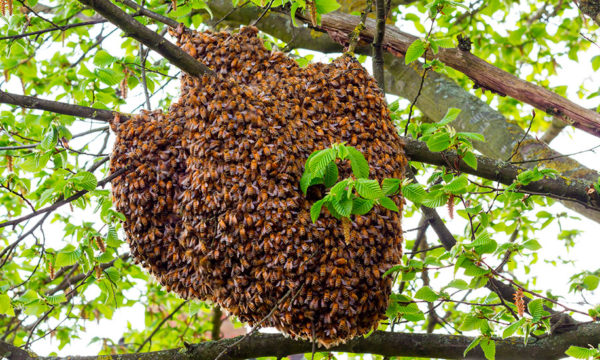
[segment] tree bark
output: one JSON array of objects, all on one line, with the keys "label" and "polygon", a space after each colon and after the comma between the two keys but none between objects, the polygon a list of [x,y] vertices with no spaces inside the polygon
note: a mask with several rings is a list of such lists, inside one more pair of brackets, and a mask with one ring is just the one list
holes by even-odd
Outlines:
[{"label": "tree bark", "polygon": [[[271,356],[278,357],[311,352],[313,344],[309,341],[296,341],[279,334],[267,334],[257,333],[244,340],[234,347],[228,349],[238,338],[204,342],[183,348],[144,353],[137,353],[101,356],[103,359],[134,360],[212,360],[224,350],[228,348],[227,359],[232,360]],[[395,333],[377,331],[365,338],[359,337],[344,344],[328,349],[319,348],[318,351],[331,351],[378,354],[385,356],[402,356],[453,359],[463,359],[463,352],[474,338],[465,336],[433,334]],[[600,324],[586,324],[580,326],[574,331],[558,335],[554,335],[539,339],[530,339],[526,346],[522,338],[514,337],[503,339],[496,339],[496,360],[560,359],[565,357],[564,352],[572,345],[585,347],[600,342]],[[47,357],[28,354],[9,344],[0,341],[0,355],[10,352],[17,355],[7,358],[14,360],[96,360],[99,356],[82,356],[72,355],[64,357]],[[480,348],[476,347],[468,353],[466,359],[485,359]]]}]

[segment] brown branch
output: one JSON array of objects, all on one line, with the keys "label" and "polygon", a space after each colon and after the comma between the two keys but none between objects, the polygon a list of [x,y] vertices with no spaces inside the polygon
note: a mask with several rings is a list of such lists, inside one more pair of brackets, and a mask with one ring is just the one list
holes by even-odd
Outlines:
[{"label": "brown branch", "polygon": [[21,95],[0,91],[0,103],[4,103],[32,109],[37,109],[67,115],[110,122],[114,118],[115,114],[119,114],[122,120],[129,117],[129,115],[113,111],[69,104],[48,100],[41,99],[34,97]]},{"label": "brown branch", "polygon": [[[492,65],[472,54],[455,48],[450,49],[440,49],[435,57],[449,66],[463,73],[469,77],[483,88],[489,89],[501,94],[505,94],[554,116],[558,117],[578,128],[596,136],[600,136],[600,114],[576,104],[557,94],[540,86],[530,83]],[[349,34],[359,22],[359,17],[338,12],[323,14],[320,29],[341,34]],[[396,27],[387,25],[386,30],[386,35],[383,46],[390,53],[403,56],[409,46],[417,37],[402,31]],[[371,42],[376,33],[376,24],[374,20],[367,19],[364,30],[359,34],[362,40]],[[297,18],[308,21],[302,14],[298,14]],[[427,53],[427,59],[433,59],[433,54]],[[338,41],[344,41],[343,36],[337,36]]]},{"label": "brown branch", "polygon": [[83,26],[93,25],[107,22],[107,20],[93,20],[89,21],[60,26],[41,30],[25,33],[15,35],[7,36],[0,37],[0,40],[14,40],[26,37],[43,34],[47,32],[58,31],[64,31],[73,28]]},{"label": "brown branch", "polygon": [[215,304],[213,308],[213,310],[211,322],[212,326],[211,333],[211,339],[214,340],[219,340],[221,336],[222,315],[223,313],[219,305]]},{"label": "brown branch", "polygon": [[[401,356],[454,359],[463,359],[463,352],[474,337],[451,335],[407,333],[395,333],[376,331],[367,338],[360,337],[327,350],[334,351],[376,354],[386,356]],[[585,347],[589,344],[597,344],[600,340],[600,324],[587,324],[579,327],[574,331],[564,334],[549,336],[524,345],[523,339],[516,337],[495,340],[497,360],[559,359],[564,357],[564,352],[569,346],[574,345]],[[265,334],[257,333],[238,343],[228,354],[228,360],[237,360],[264,357],[276,357],[280,358],[293,354],[311,353],[312,345],[311,341],[297,341],[279,334]],[[108,355],[106,359],[135,360],[214,360],[218,353],[240,339],[238,338],[204,342],[179,349],[164,350],[155,352]],[[14,358],[20,360],[96,360],[98,356],[38,357],[31,356]],[[486,359],[479,347],[469,352],[469,359]],[[0,351],[10,351],[15,348],[11,345],[0,341]]]},{"label": "brown branch", "polygon": [[214,75],[213,71],[177,46],[143,25],[118,7],[107,0],[78,0],[83,4],[89,6],[123,31],[125,35],[134,38],[161,55],[170,62],[170,63],[193,76]]},{"label": "brown branch", "polygon": [[133,1],[129,0],[116,0],[116,2],[119,2],[133,9],[138,13],[145,16],[155,20],[171,27],[176,28],[179,24],[178,22],[172,19],[162,15],[153,12],[141,6]]},{"label": "brown branch", "polygon": [[[508,185],[513,184],[520,172],[527,170],[510,163],[481,156],[477,156],[477,170],[473,169],[468,165],[453,151],[431,152],[423,142],[404,137],[402,141],[406,154],[411,160],[450,168]],[[546,178],[518,188],[515,191],[535,194],[539,194],[561,199],[566,199],[576,202],[596,211],[600,211],[600,194],[589,192],[591,183],[559,176],[555,179]]]},{"label": "brown branch", "polygon": [[384,67],[383,50],[382,45],[385,35],[386,8],[384,0],[375,0],[376,6],[376,31],[372,46],[373,46],[372,64],[374,77],[376,80],[383,93],[385,93],[384,82]]},{"label": "brown branch", "polygon": [[[57,201],[51,205],[15,219],[0,223],[0,228],[15,225],[21,222],[42,214],[54,211],[60,207],[69,203],[81,197],[90,191],[84,190],[80,190],[66,199],[62,199]],[[117,177],[126,172],[126,168],[123,168],[118,170],[106,178],[98,182],[98,186],[103,187],[113,179]]]}]

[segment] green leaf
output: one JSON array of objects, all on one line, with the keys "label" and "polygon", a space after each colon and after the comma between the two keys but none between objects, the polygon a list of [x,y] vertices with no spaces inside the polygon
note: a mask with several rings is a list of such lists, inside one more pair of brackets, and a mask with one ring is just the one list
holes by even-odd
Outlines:
[{"label": "green leaf", "polygon": [[530,250],[535,251],[536,251],[542,248],[542,247],[537,240],[531,239],[533,240],[529,240],[524,243],[523,242],[523,247]]},{"label": "green leaf", "polygon": [[460,113],[462,109],[454,108],[449,108],[444,116],[438,123],[440,125],[445,125],[455,120]]},{"label": "green leaf", "polygon": [[430,151],[435,152],[440,152],[446,150],[451,145],[451,140],[449,134],[445,132],[441,132],[434,134],[428,139],[426,143]]},{"label": "green leaf", "polygon": [[323,176],[323,179],[325,187],[327,188],[331,187],[337,182],[339,174],[338,168],[335,162],[331,161],[327,167]]},{"label": "green leaf", "polygon": [[448,202],[448,197],[444,192],[440,191],[436,191],[430,193],[423,199],[422,204],[428,207],[433,208],[443,206]]},{"label": "green leaf", "polygon": [[317,223],[316,222],[321,212],[324,201],[324,199],[321,199],[313,204],[311,207],[310,211],[311,219],[313,223]]},{"label": "green leaf", "polygon": [[478,165],[476,156],[473,152],[469,150],[464,155],[462,159],[467,165],[476,170]]},{"label": "green leaf", "polygon": [[325,14],[337,10],[341,5],[335,0],[315,0],[315,2],[317,13],[321,14]]},{"label": "green leaf", "polygon": [[444,186],[445,190],[454,194],[458,194],[464,191],[464,190],[468,185],[468,180],[466,176],[462,175],[454,179],[448,184]]},{"label": "green leaf", "polygon": [[87,171],[83,171],[78,173],[72,178],[73,183],[77,185],[81,188],[85,190],[90,191],[94,190],[97,186],[97,180],[95,176],[91,173]]},{"label": "green leaf", "polygon": [[597,55],[592,58],[591,62],[593,70],[596,71],[599,69],[600,69],[600,55]]},{"label": "green leaf", "polygon": [[428,302],[432,302],[436,301],[439,297],[439,295],[428,286],[424,286],[418,290],[414,296],[415,298],[423,300]]},{"label": "green leaf", "polygon": [[428,194],[424,188],[421,184],[409,184],[402,187],[402,193],[405,198],[416,204],[421,204]]},{"label": "green leaf", "polygon": [[531,301],[527,304],[528,310],[532,317],[532,320],[534,323],[540,321],[544,313],[543,304],[543,299],[538,298]]},{"label": "green leaf", "polygon": [[300,186],[303,193],[306,197],[308,186],[309,188],[312,178],[312,173],[308,171],[304,171],[304,172],[300,180]]},{"label": "green leaf", "polygon": [[570,346],[565,352],[565,354],[575,358],[578,359],[588,359],[595,356],[599,354],[598,350],[594,349],[590,349],[577,346]]},{"label": "green leaf", "polygon": [[398,190],[401,183],[401,179],[391,178],[385,178],[382,183],[382,190],[386,196],[394,194]]},{"label": "green leaf", "polygon": [[359,198],[355,198],[353,202],[352,214],[361,215],[363,215],[367,213],[371,210],[374,205],[374,201],[372,200],[365,199]]},{"label": "green leaf", "polygon": [[97,68],[95,71],[96,75],[100,81],[104,83],[109,86],[113,86],[119,84],[122,78],[123,77],[111,69],[105,68]]},{"label": "green leaf", "polygon": [[119,240],[117,232],[115,227],[113,226],[109,226],[107,234],[105,241],[107,246],[118,248],[121,244],[123,242]]},{"label": "green leaf", "polygon": [[80,259],[82,255],[82,251],[78,248],[73,250],[67,251],[62,251],[57,254],[55,262],[55,267],[58,269],[65,266],[69,266],[74,264]]},{"label": "green leaf", "polygon": [[600,281],[600,277],[593,275],[588,275],[583,279],[583,283],[587,290],[591,291],[596,289],[598,286]]},{"label": "green leaf", "polygon": [[486,231],[482,231],[476,238],[472,243],[475,248],[476,252],[479,254],[493,253],[497,247],[497,243],[495,240],[491,239],[489,233]]},{"label": "green leaf", "polygon": [[481,339],[481,337],[478,337],[474,339],[465,350],[463,354],[463,357],[466,357],[467,353],[474,348],[480,343]]},{"label": "green leaf", "polygon": [[58,139],[58,132],[56,128],[57,127],[51,126],[48,130],[43,140],[41,141],[40,146],[43,150],[49,150],[56,146]]},{"label": "green leaf", "polygon": [[485,142],[485,138],[482,134],[470,132],[458,132],[456,135],[459,137],[465,138],[482,142]]},{"label": "green leaf", "polygon": [[460,290],[464,290],[468,289],[468,285],[467,282],[461,279],[455,279],[451,281],[445,286],[448,287],[455,288]]},{"label": "green leaf", "polygon": [[377,180],[362,179],[358,179],[355,183],[355,187],[359,195],[366,199],[372,199],[370,200],[378,199],[384,196],[383,192],[381,189]]},{"label": "green leaf", "polygon": [[315,154],[312,158],[309,158],[310,162],[307,162],[307,168],[310,172],[319,176],[323,173],[331,161],[332,162],[334,160],[336,155],[334,150],[330,148],[324,149]]},{"label": "green leaf", "polygon": [[480,345],[482,349],[487,360],[495,360],[495,350],[496,352],[495,345],[495,341],[489,338],[484,338],[480,343]]},{"label": "green leaf", "polygon": [[392,211],[399,212],[399,208],[398,207],[393,200],[387,197],[383,197],[379,199],[379,204],[385,208]]},{"label": "green leaf", "polygon": [[369,166],[364,156],[361,152],[357,150],[353,147],[346,147],[348,151],[348,157],[350,161],[352,169],[354,175],[357,179],[362,178],[369,178]]},{"label": "green leaf", "polygon": [[113,64],[117,59],[104,50],[99,50],[94,57],[93,61],[95,65],[102,67],[107,67]]},{"label": "green leaf", "polygon": [[353,200],[351,199],[342,199],[341,201],[333,200],[332,202],[333,206],[338,213],[342,216],[344,217],[348,217],[351,213],[353,206]]},{"label": "green leaf", "polygon": [[13,316],[15,315],[13,305],[12,307],[11,301],[8,295],[4,294],[0,294],[0,314],[5,314],[9,316]]},{"label": "green leaf", "polygon": [[62,292],[59,294],[48,296],[45,298],[47,303],[51,305],[57,305],[67,301],[66,297],[64,293],[65,292]]},{"label": "green leaf", "polygon": [[513,335],[523,324],[526,320],[525,318],[522,318],[517,321],[514,322],[504,329],[502,336],[503,340],[504,339]]},{"label": "green leaf", "polygon": [[423,40],[421,39],[417,39],[409,46],[406,52],[405,57],[405,64],[408,64],[416,60],[424,54],[425,50],[425,44]]}]

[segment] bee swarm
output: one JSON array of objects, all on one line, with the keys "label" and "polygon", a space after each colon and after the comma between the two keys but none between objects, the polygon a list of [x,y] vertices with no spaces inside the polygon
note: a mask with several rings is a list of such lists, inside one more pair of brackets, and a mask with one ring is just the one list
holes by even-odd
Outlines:
[{"label": "bee swarm", "polygon": [[[213,69],[218,75],[199,78],[184,75],[181,81],[181,97],[166,114],[161,111],[144,112],[129,119],[116,119],[112,125],[117,137],[111,160],[111,171],[127,166],[129,172],[113,180],[113,197],[116,208],[127,217],[124,227],[132,253],[166,288],[184,297],[215,301],[242,321],[256,325],[276,306],[276,312],[261,324],[274,327],[291,336],[316,340],[328,347],[371,331],[384,318],[392,280],[381,275],[401,259],[401,215],[376,205],[366,216],[352,216],[349,243],[345,240],[341,222],[326,212],[315,224],[311,223],[309,209],[316,199],[307,199],[300,190],[299,183],[305,161],[312,152],[340,142],[345,142],[363,152],[371,168],[370,178],[401,177],[406,161],[382,94],[374,80],[353,57],[343,56],[328,64],[311,64],[303,68],[282,53],[268,51],[258,37],[256,28],[246,27],[235,33],[190,32],[179,29],[173,31],[184,50]],[[341,179],[351,174],[350,165],[339,163]],[[397,195],[392,198],[401,209],[402,199]]]}]

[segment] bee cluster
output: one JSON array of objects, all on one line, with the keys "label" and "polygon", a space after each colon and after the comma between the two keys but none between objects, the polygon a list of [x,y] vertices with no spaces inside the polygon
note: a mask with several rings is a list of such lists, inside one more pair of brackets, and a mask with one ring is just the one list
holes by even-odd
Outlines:
[{"label": "bee cluster", "polygon": [[[111,161],[111,171],[127,166],[130,171],[113,180],[114,205],[128,218],[124,225],[132,253],[165,287],[184,297],[212,300],[246,323],[275,327],[291,336],[316,340],[327,346],[367,333],[383,319],[391,289],[391,277],[381,277],[385,271],[401,260],[401,215],[378,206],[364,216],[353,216],[350,228],[350,241],[346,241],[340,221],[327,214],[313,224],[310,219],[310,207],[315,200],[306,198],[298,186],[305,161],[312,152],[340,142],[345,142],[363,152],[371,168],[370,178],[401,177],[406,160],[382,94],[374,80],[353,57],[343,56],[328,64],[312,64],[303,68],[282,53],[268,51],[258,37],[256,28],[246,27],[235,33],[190,32],[180,28],[173,31],[184,50],[213,69],[217,75],[198,78],[184,75],[181,81],[181,98],[166,112],[154,111],[115,121],[112,125],[117,137]],[[349,164],[339,164],[342,178],[351,174]],[[392,198],[401,209],[402,199],[397,195]],[[317,197],[326,195],[313,190],[312,194]]]}]

